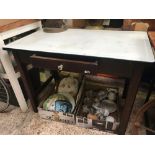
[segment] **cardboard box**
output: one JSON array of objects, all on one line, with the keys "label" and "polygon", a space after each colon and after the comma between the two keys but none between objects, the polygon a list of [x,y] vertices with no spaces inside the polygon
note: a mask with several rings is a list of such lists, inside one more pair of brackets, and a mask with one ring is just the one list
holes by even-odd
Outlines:
[{"label": "cardboard box", "polygon": [[88,119],[87,116],[83,115],[82,112],[83,102],[85,94],[86,91],[91,89],[95,91],[100,89],[100,90],[109,88],[116,89],[119,93],[118,88],[110,86],[107,86],[107,84],[101,82],[101,80],[100,78],[100,82],[96,82],[99,81],[97,75],[94,80],[94,76],[88,76],[83,80],[84,82],[84,87],[80,103],[78,106],[76,113],[76,125],[80,127],[89,128],[97,129],[98,130],[115,131],[116,131],[118,127],[120,122],[119,115],[119,94],[117,94],[116,105],[117,103],[117,111],[109,115],[112,116],[115,118],[115,122],[113,123],[105,121],[96,120]]},{"label": "cardboard box", "polygon": [[[45,100],[41,102],[38,108],[38,112],[41,118],[48,119],[55,121],[63,122],[65,123],[72,124],[76,124],[75,121],[75,113],[77,106],[79,103],[81,97],[82,87],[81,81],[82,83],[82,78],[80,74],[74,73],[62,72],[60,76],[62,80],[63,77],[69,76],[70,73],[72,75],[70,76],[77,78],[79,82],[79,89],[77,94],[75,98],[75,101],[76,105],[72,113],[66,113],[54,111],[47,111],[43,109],[43,104]],[[56,84],[55,82],[55,91],[54,89],[53,94],[57,92],[57,89],[59,84]],[[51,93],[50,95],[52,95]]]}]

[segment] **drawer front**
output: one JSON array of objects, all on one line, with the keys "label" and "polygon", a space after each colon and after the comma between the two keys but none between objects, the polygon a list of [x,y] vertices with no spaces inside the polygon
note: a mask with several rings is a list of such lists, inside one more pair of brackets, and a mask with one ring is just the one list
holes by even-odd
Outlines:
[{"label": "drawer front", "polygon": [[99,63],[100,65],[98,67],[98,73],[108,74],[110,75],[114,75],[120,77],[126,77],[128,78],[129,76],[129,79],[132,75],[134,67],[134,63],[132,62],[120,60],[104,59],[102,61],[101,59]]},{"label": "drawer front", "polygon": [[47,68],[53,70],[58,70],[63,71],[61,70],[67,71],[83,73],[88,74],[96,74],[97,72],[98,64],[96,60],[95,62],[85,61],[73,60],[57,58],[47,57],[39,56],[35,55],[31,55],[33,56],[30,56],[31,60],[31,62],[34,66],[42,68],[43,66],[43,68]]}]

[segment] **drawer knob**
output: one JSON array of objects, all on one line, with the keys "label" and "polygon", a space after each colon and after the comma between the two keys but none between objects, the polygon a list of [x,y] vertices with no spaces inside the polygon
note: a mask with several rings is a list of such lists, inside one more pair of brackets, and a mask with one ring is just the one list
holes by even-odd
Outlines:
[{"label": "drawer knob", "polygon": [[84,73],[86,74],[90,74],[90,71],[89,70],[85,70]]},{"label": "drawer knob", "polygon": [[58,70],[61,70],[59,71],[63,70],[63,65],[61,64],[59,65],[58,66]]}]

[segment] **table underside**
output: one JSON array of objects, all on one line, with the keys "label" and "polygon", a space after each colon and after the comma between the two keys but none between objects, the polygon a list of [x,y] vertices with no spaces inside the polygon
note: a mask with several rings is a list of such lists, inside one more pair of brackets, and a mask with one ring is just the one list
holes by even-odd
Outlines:
[{"label": "table underside", "polygon": [[90,74],[96,75],[98,73],[111,74],[120,77],[129,79],[129,85],[127,91],[127,95],[125,99],[125,103],[122,110],[121,115],[120,123],[119,134],[124,134],[126,130],[134,102],[137,93],[138,87],[144,67],[148,65],[147,63],[139,62],[127,61],[123,60],[111,59],[96,58],[92,57],[78,56],[71,55],[55,54],[29,51],[25,52],[22,52],[14,49],[13,53],[15,58],[24,83],[25,88],[29,97],[34,111],[37,112],[38,100],[37,102],[36,94],[31,82],[30,78],[26,69],[26,64],[33,64],[34,67],[41,68],[46,68],[52,70],[58,70],[58,65],[63,65],[65,71],[79,72],[84,74],[85,69],[86,70],[90,70]]}]

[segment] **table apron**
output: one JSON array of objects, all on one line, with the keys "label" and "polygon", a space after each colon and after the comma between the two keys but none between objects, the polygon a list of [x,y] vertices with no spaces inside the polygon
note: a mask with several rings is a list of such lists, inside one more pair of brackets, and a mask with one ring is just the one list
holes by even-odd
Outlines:
[{"label": "table apron", "polygon": [[[92,59],[88,57],[81,57],[79,60],[78,56],[74,56],[74,61],[70,55],[59,55],[58,60],[56,55],[52,56],[54,55],[49,53],[47,58],[47,54],[42,53],[41,57],[37,57],[37,60],[33,55],[39,52],[26,52],[14,51],[12,52],[17,53],[23,64],[33,64],[34,67],[43,68],[54,70],[58,70],[61,65],[63,66],[62,70],[66,70],[67,71],[83,73],[87,72],[93,75],[97,74],[98,73],[108,74],[115,75],[121,77],[130,78],[132,75],[133,69],[137,64],[139,62],[134,62],[122,60],[113,59],[101,58],[94,58]],[[46,55],[47,59],[45,58],[42,59],[42,56]],[[81,58],[83,59],[82,61]],[[61,60],[62,58],[62,62]]]}]

